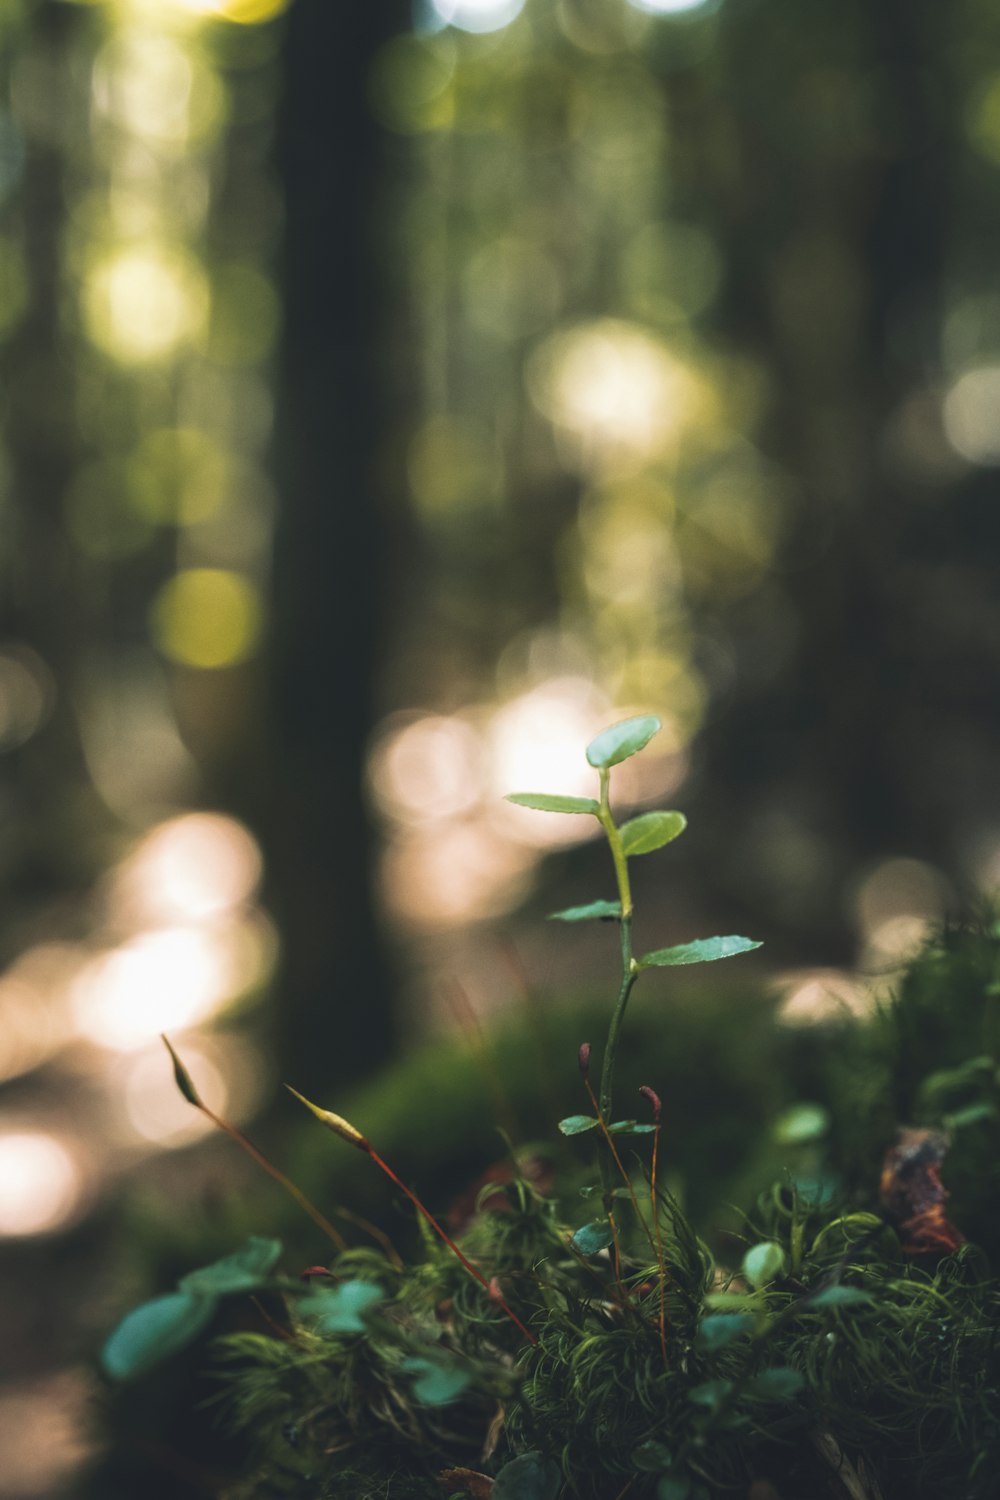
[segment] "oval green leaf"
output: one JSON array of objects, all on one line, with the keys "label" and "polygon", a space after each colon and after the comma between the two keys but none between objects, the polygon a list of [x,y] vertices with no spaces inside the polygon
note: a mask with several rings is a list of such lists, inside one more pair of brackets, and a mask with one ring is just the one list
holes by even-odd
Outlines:
[{"label": "oval green leaf", "polygon": [[824,1105],[813,1103],[800,1103],[785,1110],[776,1120],[773,1127],[773,1138],[780,1145],[798,1145],[817,1141],[827,1134],[830,1126],[830,1114]]},{"label": "oval green leaf", "polygon": [[591,765],[599,769],[606,769],[620,763],[643,749],[662,726],[659,718],[650,715],[630,718],[611,726],[603,731],[586,747],[586,758]]},{"label": "oval green leaf", "polygon": [[597,1129],[599,1122],[594,1116],[578,1114],[563,1118],[558,1124],[559,1131],[566,1136],[575,1136]]},{"label": "oval green leaf", "polygon": [[834,1284],[810,1298],[810,1308],[858,1306],[868,1304],[873,1304],[875,1300],[871,1294],[859,1288]]},{"label": "oval green leaf", "polygon": [[101,1363],[105,1372],[113,1381],[124,1382],[138,1377],[169,1356],[181,1350],[194,1340],[210,1321],[217,1306],[215,1298],[198,1296],[183,1290],[141,1304],[127,1314],[108,1338],[101,1353]]},{"label": "oval green leaf", "polygon": [[727,936],[710,938],[655,951],[647,954],[637,962],[639,968],[676,966],[715,961],[751,951],[762,946],[761,942],[738,936]]},{"label": "oval green leaf", "polygon": [[507,795],[505,799],[513,804],[534,810],[570,814],[589,814],[597,816],[600,810],[598,802],[591,798],[535,793],[513,793]]},{"label": "oval green leaf", "polygon": [[609,1247],[613,1242],[614,1237],[608,1219],[599,1219],[591,1222],[576,1231],[571,1240],[572,1246],[584,1255],[593,1255]]},{"label": "oval green leaf", "polygon": [[703,1301],[705,1306],[714,1309],[719,1309],[729,1312],[742,1308],[758,1308],[761,1300],[756,1293],[738,1292],[714,1292],[705,1294]]},{"label": "oval green leaf", "polygon": [[326,1333],[363,1333],[367,1331],[364,1318],[385,1296],[383,1289],[375,1283],[353,1278],[334,1288],[320,1288],[301,1299],[298,1305],[300,1315],[316,1319],[316,1330]]},{"label": "oval green leaf", "polygon": [[732,1381],[720,1378],[707,1381],[691,1389],[688,1393],[689,1399],[697,1404],[712,1408],[717,1407],[732,1388]]},{"label": "oval green leaf", "polygon": [[766,1400],[783,1402],[793,1399],[801,1390],[805,1383],[804,1377],[795,1369],[785,1366],[776,1366],[760,1372],[750,1380],[744,1388],[745,1394],[752,1397],[756,1396]]},{"label": "oval green leaf", "polygon": [[621,913],[620,902],[600,900],[591,903],[561,910],[550,914],[547,920],[558,920],[571,923],[592,920],[619,920]]},{"label": "oval green leaf", "polygon": [[467,1388],[471,1381],[471,1373],[457,1364],[443,1360],[414,1356],[403,1360],[400,1367],[406,1373],[416,1376],[412,1389],[414,1397],[424,1405],[435,1406],[446,1405],[452,1402]]},{"label": "oval green leaf", "polygon": [[559,1465],[534,1450],[511,1459],[499,1470],[492,1484],[491,1500],[555,1500],[562,1486],[562,1475]]},{"label": "oval green leaf", "polygon": [[786,1255],[781,1245],[773,1241],[764,1241],[753,1246],[745,1253],[742,1263],[742,1273],[750,1284],[758,1288],[765,1286],[783,1274],[786,1266]]},{"label": "oval green leaf", "polygon": [[691,1482],[686,1476],[678,1476],[664,1475],[658,1482],[656,1493],[656,1500],[689,1500],[692,1495]]},{"label": "oval green leaf", "polygon": [[635,1120],[623,1120],[609,1124],[608,1128],[609,1134],[640,1135],[655,1133],[657,1126],[653,1124],[639,1123]]},{"label": "oval green leaf", "polygon": [[178,1284],[182,1291],[204,1296],[218,1296],[254,1290],[259,1287],[273,1268],[282,1253],[282,1243],[275,1239],[251,1236],[240,1250],[220,1260],[187,1275]]},{"label": "oval green leaf", "polygon": [[636,1447],[632,1454],[632,1464],[634,1469],[642,1473],[660,1473],[670,1468],[673,1462],[673,1454],[664,1444],[656,1440],[647,1440]]},{"label": "oval green leaf", "polygon": [[971,1125],[987,1121],[995,1121],[999,1117],[997,1107],[989,1101],[982,1101],[942,1115],[942,1124],[949,1130],[959,1130]]},{"label": "oval green leaf", "polygon": [[626,856],[635,856],[655,851],[676,839],[687,827],[687,819],[678,811],[656,811],[637,816],[621,826],[619,830],[623,850]]},{"label": "oval green leaf", "polygon": [[697,1346],[703,1351],[714,1352],[725,1347],[736,1339],[751,1332],[755,1324],[754,1316],[748,1314],[724,1312],[707,1316],[702,1319],[697,1333]]}]

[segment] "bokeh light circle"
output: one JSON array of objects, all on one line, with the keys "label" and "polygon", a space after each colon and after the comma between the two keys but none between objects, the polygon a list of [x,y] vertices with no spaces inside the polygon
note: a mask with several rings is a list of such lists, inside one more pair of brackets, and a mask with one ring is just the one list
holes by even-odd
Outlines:
[{"label": "bokeh light circle", "polygon": [[627,0],[635,9],[657,15],[680,15],[699,10],[715,10],[720,0]]},{"label": "bokeh light circle", "polygon": [[500,30],[512,22],[520,14],[526,0],[431,0],[433,10],[443,22],[472,33],[486,33]]},{"label": "bokeh light circle", "polygon": [[228,570],[205,568],[183,570],[168,581],[155,599],[151,614],[153,637],[164,655],[177,664],[202,669],[216,669],[236,665],[252,654],[258,644],[263,626],[263,612],[259,593],[248,580]]},{"label": "bokeh light circle", "polygon": [[49,1133],[29,1131],[12,1132],[0,1135],[0,1237],[24,1237],[49,1232],[63,1226],[76,1211],[81,1195],[81,1180],[77,1164],[67,1147]]}]

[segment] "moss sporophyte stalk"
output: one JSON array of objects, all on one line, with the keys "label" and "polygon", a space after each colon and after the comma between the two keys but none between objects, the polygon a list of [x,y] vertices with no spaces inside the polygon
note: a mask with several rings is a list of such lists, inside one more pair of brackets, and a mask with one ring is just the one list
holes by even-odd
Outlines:
[{"label": "moss sporophyte stalk", "polygon": [[[221,1423],[239,1438],[245,1461],[212,1492],[237,1500],[708,1500],[711,1496],[803,1500],[996,1500],[1000,1455],[1000,1291],[971,1235],[951,1226],[943,1169],[987,1192],[989,1212],[959,1203],[1000,1255],[1000,1183],[989,1199],[1000,1149],[1000,1062],[995,1055],[993,1001],[1000,981],[1000,928],[988,927],[918,959],[897,1003],[851,1037],[827,1100],[788,1106],[769,1135],[769,1186],[713,1255],[676,1198],[676,1154],[690,1125],[671,1092],[632,1076],[637,1119],[620,1110],[622,1042],[631,995],[647,971],[721,960],[760,946],[744,936],[708,937],[636,954],[633,945],[633,861],[670,845],[686,828],[681,812],[652,810],[618,822],[612,806],[615,766],[643,750],[661,726],[644,715],[610,726],[587,746],[595,797],[514,791],[509,800],[537,812],[594,817],[607,842],[616,895],[553,913],[560,924],[605,920],[616,925],[620,960],[595,1087],[595,1048],[576,1044],[583,1112],[559,1119],[555,1153],[511,1143],[466,1214],[437,1213],[381,1153],[363,1105],[364,1128],[290,1090],[331,1141],[333,1170],[366,1156],[416,1211],[406,1229],[417,1248],[404,1258],[382,1225],[345,1208],[321,1210],[241,1132],[207,1108],[181,1058],[167,1041],[180,1094],[234,1140],[302,1209],[333,1254],[319,1265],[312,1240],[299,1275],[281,1274],[282,1243],[260,1235],[127,1314],[105,1344],[101,1362],[114,1383],[155,1378],[155,1365],[210,1332]],[[661,1021],[672,1047],[684,1039],[677,1010]],[[901,1100],[911,1119],[888,1115],[887,1099]],[[733,1007],[721,1040],[743,1025]],[[944,1012],[927,998],[948,991]]]}]

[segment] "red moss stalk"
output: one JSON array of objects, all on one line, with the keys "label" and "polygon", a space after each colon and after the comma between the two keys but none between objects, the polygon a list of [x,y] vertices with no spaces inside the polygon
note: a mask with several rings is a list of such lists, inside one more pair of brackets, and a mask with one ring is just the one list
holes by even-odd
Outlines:
[{"label": "red moss stalk", "polygon": [[516,1326],[529,1343],[536,1345],[538,1341],[505,1300],[465,1255],[412,1189],[402,1180],[379,1154],[365,1136],[342,1117],[313,1104],[290,1086],[286,1085],[290,1092],[304,1104],[316,1118],[335,1134],[364,1152],[407,1197],[466,1270],[483,1288],[492,1301],[496,1303]]}]

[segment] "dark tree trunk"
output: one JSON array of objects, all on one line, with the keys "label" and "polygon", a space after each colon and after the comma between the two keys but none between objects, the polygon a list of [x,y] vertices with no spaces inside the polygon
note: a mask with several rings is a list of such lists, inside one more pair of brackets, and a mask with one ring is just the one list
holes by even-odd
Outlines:
[{"label": "dark tree trunk", "polygon": [[371,694],[386,594],[387,529],[375,474],[383,404],[374,358],[379,331],[372,206],[383,163],[382,140],[368,110],[365,90],[373,56],[386,38],[405,27],[409,12],[399,3],[343,7],[326,0],[296,0],[289,18],[279,149],[288,218],[283,271],[286,325],[278,404],[277,451],[281,507],[276,549],[273,718],[274,770],[268,850],[273,900],[284,936],[284,966],[280,1021],[282,1050],[303,1087],[319,1092],[373,1069],[390,1051],[393,1030],[390,991],[373,918],[370,887],[371,832],[362,800],[363,753],[372,718]]}]

